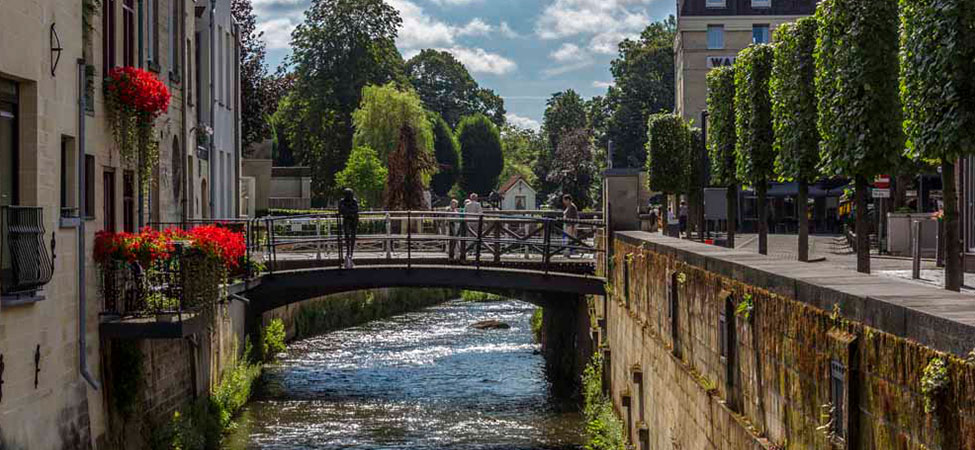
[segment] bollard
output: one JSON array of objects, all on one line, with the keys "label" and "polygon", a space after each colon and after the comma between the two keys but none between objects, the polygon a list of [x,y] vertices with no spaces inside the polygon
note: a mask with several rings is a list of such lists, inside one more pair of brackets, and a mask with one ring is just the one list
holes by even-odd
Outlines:
[{"label": "bollard", "polygon": [[921,239],[921,222],[917,220],[913,220],[911,225],[912,241],[912,279],[920,279],[921,247],[920,243]]}]

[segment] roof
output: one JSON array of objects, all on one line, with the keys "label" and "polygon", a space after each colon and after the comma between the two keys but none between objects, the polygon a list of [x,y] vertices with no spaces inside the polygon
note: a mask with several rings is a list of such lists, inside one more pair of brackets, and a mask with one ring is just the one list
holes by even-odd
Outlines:
[{"label": "roof", "polygon": [[520,181],[524,181],[527,186],[534,191],[530,184],[520,175],[515,174],[511,177],[503,184],[499,190],[499,194],[504,194],[516,185]]}]

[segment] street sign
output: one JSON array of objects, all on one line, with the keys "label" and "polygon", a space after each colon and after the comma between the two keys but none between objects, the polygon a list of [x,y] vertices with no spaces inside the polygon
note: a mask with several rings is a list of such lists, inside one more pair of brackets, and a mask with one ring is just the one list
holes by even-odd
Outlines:
[{"label": "street sign", "polygon": [[890,189],[873,189],[872,192],[872,197],[875,198],[890,198],[891,194]]},{"label": "street sign", "polygon": [[873,185],[876,188],[882,189],[886,189],[890,188],[890,175],[878,175],[875,179]]}]

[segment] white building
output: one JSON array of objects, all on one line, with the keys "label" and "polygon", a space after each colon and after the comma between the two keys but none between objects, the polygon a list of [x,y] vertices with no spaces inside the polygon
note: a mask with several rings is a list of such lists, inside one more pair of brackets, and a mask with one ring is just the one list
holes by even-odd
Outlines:
[{"label": "white building", "polygon": [[[194,76],[200,89],[195,93],[198,106],[196,122],[199,161],[189,169],[192,174],[195,203],[192,216],[199,218],[233,218],[239,215],[240,138],[239,121],[240,114],[239,87],[239,56],[240,48],[238,27],[231,14],[231,0],[212,0],[198,3],[196,9],[194,69]],[[206,137],[211,129],[212,136]]]},{"label": "white building", "polygon": [[536,208],[536,192],[521,175],[514,175],[500,188],[499,193],[502,197],[502,210],[532,210]]}]

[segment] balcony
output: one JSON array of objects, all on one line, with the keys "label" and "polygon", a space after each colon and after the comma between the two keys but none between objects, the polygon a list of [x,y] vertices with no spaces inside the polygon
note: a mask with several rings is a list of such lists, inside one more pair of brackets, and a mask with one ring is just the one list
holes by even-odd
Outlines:
[{"label": "balcony", "polygon": [[[102,232],[96,237],[95,258],[99,268],[101,300],[100,329],[103,336],[116,338],[163,339],[181,338],[204,331],[209,324],[219,303],[236,290],[227,281],[247,266],[243,248],[244,233],[214,226],[205,226],[188,231],[178,228],[159,231],[148,229],[136,234]],[[228,252],[226,248],[237,248],[237,252]]]},{"label": "balcony", "polygon": [[[47,250],[45,242],[45,230],[43,224],[43,209],[39,207],[11,206],[3,206],[0,210],[0,301],[5,306],[10,306],[35,302],[45,298],[37,292],[51,280],[53,275],[53,260]],[[52,234],[51,245],[53,254],[54,238]]]}]

